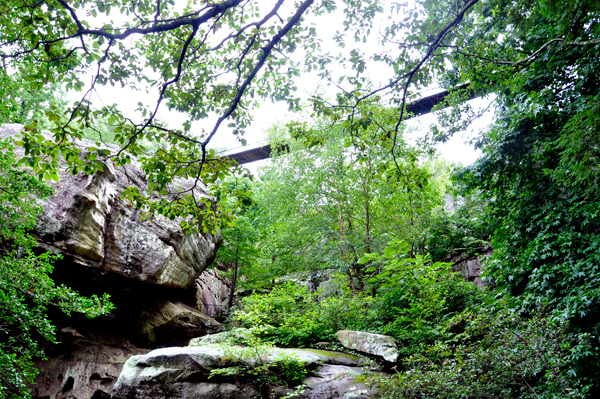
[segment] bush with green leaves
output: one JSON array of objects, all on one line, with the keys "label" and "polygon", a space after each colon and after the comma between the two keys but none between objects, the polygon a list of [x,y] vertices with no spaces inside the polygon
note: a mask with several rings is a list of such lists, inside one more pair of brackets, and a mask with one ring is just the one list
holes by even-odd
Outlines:
[{"label": "bush with green leaves", "polygon": [[250,337],[244,342],[245,346],[232,346],[226,343],[220,346],[225,352],[222,360],[236,365],[212,370],[209,378],[233,377],[237,380],[244,380],[253,384],[258,388],[261,398],[271,398],[270,391],[273,386],[286,385],[291,388],[299,387],[307,376],[307,371],[301,359],[292,353],[284,354],[278,354],[276,361],[271,359],[277,350],[272,343],[262,341],[255,337]]},{"label": "bush with green leaves", "polygon": [[289,282],[274,288],[269,294],[255,294],[242,299],[242,308],[235,311],[232,317],[234,321],[244,327],[261,327],[260,336],[264,339],[285,347],[296,346],[305,346],[328,339],[334,331],[325,327],[319,317],[319,311],[317,302],[317,295],[311,292],[304,286]]},{"label": "bush with green leaves", "polygon": [[487,296],[471,283],[466,282],[460,274],[452,271],[448,263],[432,262],[429,255],[418,255],[410,257],[410,246],[402,240],[392,240],[381,254],[377,253],[367,254],[359,261],[370,266],[366,271],[372,275],[368,282],[377,287],[377,296],[373,304],[375,317],[372,323],[381,332],[392,336],[399,341],[400,353],[404,356],[421,351],[423,346],[432,345],[436,340],[448,338],[451,334],[447,329],[447,320],[466,309],[477,309],[485,300]]},{"label": "bush with green leaves", "polygon": [[313,345],[322,341],[336,342],[334,334],[341,329],[356,329],[371,330],[370,325],[374,318],[373,309],[374,298],[363,294],[353,295],[348,288],[342,289],[338,296],[324,297],[318,293],[310,292],[307,287],[291,282],[276,286],[269,294],[257,294],[247,297],[242,300],[243,307],[235,312],[233,316],[235,322],[245,327],[260,327],[261,331],[260,336],[264,339],[286,347],[300,347]]},{"label": "bush with green leaves", "polygon": [[578,378],[575,359],[578,354],[590,353],[590,334],[567,335],[568,325],[539,316],[525,318],[507,310],[494,311],[465,312],[453,318],[449,324],[462,331],[449,341],[440,341],[427,349],[404,360],[406,369],[389,378],[378,379],[377,384],[385,399],[410,399],[417,398],[440,399],[485,398],[553,399],[574,398],[587,398],[589,387]]},{"label": "bush with green leaves", "polygon": [[67,104],[61,89],[61,85],[57,83],[48,84],[44,87],[33,88],[30,82],[26,81],[26,77],[30,72],[31,66],[24,64],[16,65],[12,71],[4,65],[0,65],[0,98],[2,98],[0,105],[0,124],[5,123],[12,123],[27,124],[35,122],[38,127],[45,128],[49,127],[48,119],[44,113],[51,107],[65,109]]},{"label": "bush with green leaves", "polygon": [[83,313],[90,317],[108,313],[112,308],[108,296],[84,298],[66,286],[57,286],[50,276],[53,269],[52,263],[61,256],[50,253],[44,253],[37,255],[34,251],[38,243],[27,232],[36,225],[36,217],[42,210],[37,200],[49,197],[53,191],[41,181],[16,168],[17,162],[13,152],[14,148],[10,141],[0,139],[0,398],[28,398],[27,385],[33,382],[37,373],[33,362],[44,357],[41,341],[55,342],[55,329],[46,315],[46,311],[49,306],[54,306],[66,313],[75,312]]},{"label": "bush with green leaves", "polygon": [[491,217],[488,213],[486,200],[481,199],[481,195],[474,194],[462,196],[454,195],[452,202],[452,210],[443,209],[439,211],[432,217],[431,222],[427,228],[423,230],[423,244],[433,261],[448,261],[455,255],[459,254],[464,258],[476,257],[489,249],[494,227]]},{"label": "bush with green leaves", "polygon": [[245,327],[264,327],[262,337],[284,346],[306,346],[322,341],[338,342],[333,334],[342,329],[360,330],[391,335],[400,341],[400,354],[407,355],[420,351],[423,346],[431,345],[437,340],[450,336],[446,321],[468,308],[475,309],[484,301],[485,295],[472,284],[465,282],[460,274],[452,271],[447,263],[431,262],[428,256],[409,257],[410,247],[404,242],[397,240],[391,242],[382,254],[374,253],[365,255],[361,260],[370,276],[368,280],[377,295],[362,293],[353,294],[346,284],[339,281],[340,293],[325,298],[321,293],[312,293],[306,287],[292,283],[286,283],[273,289],[270,293],[254,295],[244,298],[242,302],[243,307],[233,315],[235,321]]}]

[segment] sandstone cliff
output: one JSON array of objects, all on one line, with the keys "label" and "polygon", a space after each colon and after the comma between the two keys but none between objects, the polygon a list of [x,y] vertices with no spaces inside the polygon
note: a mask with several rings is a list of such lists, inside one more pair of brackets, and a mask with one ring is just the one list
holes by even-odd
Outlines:
[{"label": "sandstone cliff", "polygon": [[[37,364],[41,372],[34,392],[35,396],[51,398],[75,397],[79,399],[109,397],[124,362],[131,355],[145,353],[151,349],[172,345],[185,345],[190,338],[221,330],[220,324],[208,316],[215,313],[205,306],[198,309],[197,297],[204,297],[215,306],[228,292],[223,280],[213,270],[195,282],[213,261],[222,240],[220,234],[184,234],[178,221],[156,216],[153,221],[145,220],[141,213],[121,198],[122,191],[132,185],[143,191],[146,187],[143,172],[135,163],[121,168],[107,163],[103,172],[89,176],[84,174],[72,175],[66,171],[61,171],[59,182],[50,182],[55,194],[43,204],[44,212],[39,218],[36,234],[40,248],[62,254],[64,259],[56,263],[52,277],[55,281],[73,287],[83,295],[109,293],[116,308],[110,315],[91,320],[75,315],[71,318],[51,309],[50,316],[57,328],[60,345],[51,345],[46,350],[50,360]],[[19,125],[1,125],[0,138],[17,137],[23,127]],[[76,143],[84,149],[93,143],[83,140]],[[208,196],[205,190],[198,188],[196,194]]]}]

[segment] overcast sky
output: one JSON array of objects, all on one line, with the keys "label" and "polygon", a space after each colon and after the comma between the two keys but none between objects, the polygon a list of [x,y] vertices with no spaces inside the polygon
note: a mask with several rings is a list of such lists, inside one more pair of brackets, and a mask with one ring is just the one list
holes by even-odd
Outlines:
[{"label": "overcast sky", "polygon": [[[273,104],[269,101],[262,101],[260,108],[253,110],[254,123],[247,129],[245,138],[250,148],[255,143],[263,142],[266,138],[266,130],[274,124],[283,123],[293,120],[296,116],[288,111],[287,104],[281,102]],[[441,155],[449,161],[466,165],[472,163],[479,155],[469,146],[464,143],[492,120],[490,112],[474,124],[468,132],[456,135],[448,142],[438,147]],[[152,102],[153,96],[133,92],[127,88],[115,87],[99,87],[91,100],[99,106],[112,104],[116,102],[124,113],[129,116],[133,116],[138,101]],[[343,12],[339,11],[319,17],[311,17],[308,22],[314,23],[317,28],[319,37],[322,41],[322,49],[336,55],[355,46],[355,44],[348,42],[346,50],[341,49],[335,45],[332,38],[341,25],[343,18]],[[323,83],[315,73],[309,73],[297,78],[298,93],[302,98],[306,99],[319,88],[323,89]],[[235,148],[241,145],[225,126],[213,139],[210,146],[214,148]],[[375,85],[384,81],[391,75],[388,67],[378,64],[369,64],[367,70],[371,79]],[[178,128],[186,119],[184,115],[168,111],[164,106],[159,115],[159,119],[167,122],[171,128]],[[417,132],[412,134],[424,134],[435,119],[435,115],[426,115],[410,121],[410,125],[418,127]],[[203,128],[211,130],[217,116],[193,124],[192,131]],[[377,46],[377,35],[372,35],[368,42],[360,47],[366,53],[374,51]],[[389,12],[382,15],[374,24],[377,32],[379,26],[388,18]],[[486,107],[490,102],[478,99],[471,102],[478,107]],[[298,51],[291,58],[299,62],[305,57]],[[72,99],[79,99],[82,93],[71,93]],[[264,0],[265,4],[271,5],[272,1]],[[430,91],[440,90],[432,87]],[[339,73],[345,73],[340,67]],[[334,74],[339,71],[333,70]]]}]

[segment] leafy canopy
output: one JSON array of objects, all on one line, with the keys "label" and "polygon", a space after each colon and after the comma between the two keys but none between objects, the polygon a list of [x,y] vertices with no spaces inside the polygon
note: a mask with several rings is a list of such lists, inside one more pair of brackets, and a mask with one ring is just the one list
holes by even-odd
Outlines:
[{"label": "leafy canopy", "polygon": [[[32,90],[39,90],[48,83],[60,82],[68,90],[82,91],[81,99],[65,110],[53,107],[47,113],[53,137],[49,142],[42,138],[34,122],[24,133],[22,143],[26,150],[25,163],[41,175],[52,176],[59,155],[65,159],[72,173],[93,173],[108,162],[123,166],[137,156],[149,182],[148,193],[143,193],[132,188],[124,193],[140,207],[170,217],[186,215],[202,221],[201,226],[192,224],[183,228],[214,232],[221,227],[222,215],[191,188],[183,188],[175,182],[180,178],[193,179],[194,185],[213,184],[227,175],[233,163],[217,156],[207,145],[225,124],[245,143],[241,136],[251,121],[251,112],[259,99],[286,100],[292,109],[298,108],[294,78],[299,75],[300,67],[287,60],[298,47],[311,52],[319,45],[315,28],[305,21],[308,16],[332,12],[337,6],[334,2],[307,0],[299,2],[280,0],[268,5],[254,0],[228,0],[217,3],[208,3],[143,0],[135,2],[124,0],[105,1],[93,0],[44,0],[39,2],[2,0],[0,4],[0,53],[8,65],[2,69],[26,67],[27,73],[24,79]],[[115,104],[92,109],[91,96],[97,86],[125,86],[149,98],[149,103],[140,102],[135,120],[125,116]],[[83,153],[73,142],[99,119],[108,120],[120,150],[112,151],[102,147],[100,142]],[[158,114],[164,107],[183,114],[182,128],[170,129],[159,121]],[[379,9],[368,3],[348,2],[347,13],[372,14]],[[190,130],[193,122],[216,117],[214,125],[195,133]],[[175,201],[161,201],[149,193],[174,196]],[[148,143],[159,143],[161,148],[148,154]],[[328,61],[324,56],[321,67]]]}]

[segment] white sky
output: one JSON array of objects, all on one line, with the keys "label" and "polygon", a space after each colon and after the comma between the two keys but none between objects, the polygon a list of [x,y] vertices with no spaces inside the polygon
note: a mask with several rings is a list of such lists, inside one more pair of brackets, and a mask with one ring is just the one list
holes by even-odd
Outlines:
[{"label": "white sky", "polygon": [[[268,101],[261,103],[260,108],[253,111],[254,121],[250,127],[246,129],[245,138],[251,148],[253,143],[263,142],[266,138],[266,130],[274,124],[288,122],[298,116],[287,111],[287,104],[280,102],[274,104]],[[438,149],[443,157],[452,162],[467,165],[472,163],[479,155],[473,148],[465,144],[466,140],[471,137],[480,129],[485,128],[492,118],[489,112],[485,117],[479,119],[468,132],[456,134],[453,138],[443,145],[439,145]],[[99,86],[91,101],[98,105],[108,105],[116,102],[125,115],[132,116],[139,100],[152,104],[153,96],[131,91],[126,88],[105,86]],[[331,40],[337,29],[341,29],[342,12],[339,10],[334,13],[317,18],[313,16],[308,20],[316,25],[319,37],[322,41],[322,48],[336,55],[341,51]],[[298,80],[297,84],[301,97],[306,98],[324,84],[316,77],[316,73],[302,75]],[[225,126],[223,127],[211,141],[211,148],[235,148],[241,145]],[[185,115],[169,111],[164,107],[159,113],[158,118],[165,121],[173,128],[180,127],[185,120]],[[375,84],[386,79],[391,74],[388,67],[375,64],[368,64],[368,73]],[[420,131],[424,134],[430,125],[435,122],[435,115],[426,115],[410,121],[410,126],[418,126]],[[213,117],[193,124],[192,131],[202,129],[211,130],[217,117]],[[372,39],[360,48],[367,53],[375,48],[376,35]],[[486,106],[490,102],[478,99],[472,101],[473,106]],[[303,59],[302,53],[293,54],[293,59],[299,61]],[[81,93],[70,93],[70,97],[74,99],[80,99]],[[347,42],[348,49],[354,47],[354,43]],[[257,164],[251,165],[251,169],[256,170]],[[384,14],[380,17],[382,21],[388,16]],[[375,30],[381,21],[375,21]],[[339,73],[345,72],[340,68]],[[339,72],[333,69],[333,73]]]}]

